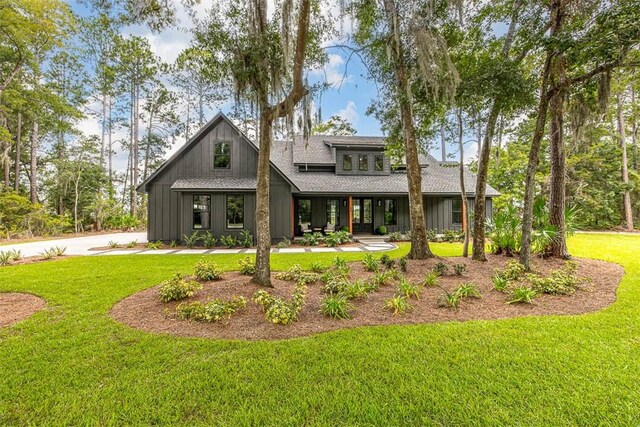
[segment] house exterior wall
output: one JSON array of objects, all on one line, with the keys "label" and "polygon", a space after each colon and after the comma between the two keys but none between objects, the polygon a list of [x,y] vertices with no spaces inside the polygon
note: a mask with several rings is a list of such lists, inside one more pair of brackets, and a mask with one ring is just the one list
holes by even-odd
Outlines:
[{"label": "house exterior wall", "polygon": [[[336,151],[336,173],[342,175],[389,175],[391,172],[390,162],[388,157],[383,155],[382,150],[353,149],[337,148]],[[359,166],[358,157],[360,154],[364,154],[368,155],[368,171],[360,171]],[[377,154],[382,154],[383,156],[383,171],[374,171],[374,156]],[[350,171],[343,169],[343,155],[352,155],[352,170]]]},{"label": "house exterior wall", "polygon": [[[183,241],[182,235],[193,233],[193,194],[211,194],[211,232],[216,236],[231,234],[239,234],[241,230],[226,230],[226,209],[225,198],[227,194],[245,194],[244,219],[245,228],[255,236],[255,192],[246,192],[230,190],[222,192],[200,191],[179,191],[171,190],[171,185],[179,178],[213,177],[256,178],[258,152],[233,129],[227,122],[223,120],[205,134],[156,177],[149,186],[148,195],[148,241]],[[291,235],[291,185],[272,167],[270,179],[270,197],[272,209],[270,219],[272,237],[279,238]],[[231,146],[230,168],[226,169],[213,169],[213,149],[217,141],[229,142]]]}]

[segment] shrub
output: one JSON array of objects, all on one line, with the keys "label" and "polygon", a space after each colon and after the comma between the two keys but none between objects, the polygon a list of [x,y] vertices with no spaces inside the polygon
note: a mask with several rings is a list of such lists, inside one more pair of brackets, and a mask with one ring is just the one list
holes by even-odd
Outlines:
[{"label": "shrub", "polygon": [[238,245],[238,240],[235,235],[231,235],[225,236],[224,235],[220,237],[220,243],[228,248],[232,248]]},{"label": "shrub", "polygon": [[574,262],[568,261],[562,269],[553,271],[549,277],[545,278],[541,278],[531,274],[525,276],[531,284],[532,289],[539,293],[543,293],[555,295],[570,295],[583,286],[585,280],[581,280],[576,276],[577,266]]},{"label": "shrub", "polygon": [[261,290],[257,291],[254,295],[254,301],[260,305],[265,311],[265,318],[270,322],[276,324],[289,324],[297,320],[298,315],[305,301],[305,286],[297,286],[290,301],[286,301],[280,298],[271,296],[268,292]]},{"label": "shrub", "polygon": [[194,247],[196,245],[200,242],[201,238],[198,232],[194,231],[191,235],[183,235],[183,240],[186,246],[190,248]]},{"label": "shrub", "polygon": [[319,245],[320,241],[322,238],[322,234],[317,232],[313,232],[315,233],[304,233],[301,240],[301,244],[305,246],[315,246]]},{"label": "shrub", "polygon": [[312,262],[309,269],[313,272],[318,273],[322,273],[325,269],[321,262],[315,261],[313,262]]},{"label": "shrub", "polygon": [[457,309],[459,306],[461,298],[457,293],[449,293],[445,291],[439,295],[437,301],[437,307],[444,307],[453,309]]},{"label": "shrub", "polygon": [[385,301],[384,308],[392,311],[393,315],[402,315],[412,309],[412,307],[409,303],[406,297],[401,295],[397,295]]},{"label": "shrub", "polygon": [[253,237],[248,230],[242,230],[240,234],[241,236],[241,245],[245,248],[250,248],[253,244]]},{"label": "shrub", "polygon": [[408,257],[406,255],[402,257],[401,257],[398,262],[400,268],[402,272],[407,272],[408,261]]},{"label": "shrub", "polygon": [[22,253],[20,250],[13,249],[13,250],[8,251],[9,256],[12,261],[19,261],[23,258]]},{"label": "shrub", "polygon": [[219,269],[215,263],[207,260],[203,258],[197,262],[194,269],[194,273],[197,279],[209,281],[214,280],[219,280],[223,278],[222,270]]},{"label": "shrub", "polygon": [[339,237],[336,233],[332,232],[328,232],[324,239],[325,244],[329,247],[334,247],[339,245],[340,243],[340,239]]},{"label": "shrub", "polygon": [[496,291],[502,292],[506,291],[509,285],[510,281],[502,276],[503,275],[498,274],[494,274],[492,277],[493,286]]},{"label": "shrub", "polygon": [[3,266],[10,265],[12,257],[11,258],[11,253],[7,251],[0,251],[0,266]]},{"label": "shrub", "polygon": [[119,248],[120,246],[121,245],[117,242],[112,240],[108,242],[108,246],[111,248]]},{"label": "shrub", "polygon": [[467,270],[467,266],[464,264],[459,264],[454,264],[453,267],[455,275],[460,276],[462,276]]},{"label": "shrub", "polygon": [[310,272],[301,272],[296,279],[296,284],[299,285],[307,285],[311,283],[314,283],[320,280],[320,275],[318,273]]},{"label": "shrub", "polygon": [[301,273],[302,273],[302,269],[300,265],[298,264],[293,264],[288,270],[281,272],[276,273],[275,277],[280,280],[293,281],[297,280]]},{"label": "shrub", "polygon": [[340,269],[344,269],[349,268],[345,259],[339,256],[336,256],[333,260],[333,264],[336,268]]},{"label": "shrub", "polygon": [[363,286],[367,294],[373,292],[375,292],[379,290],[379,284],[372,280],[369,280],[364,282]]},{"label": "shrub", "polygon": [[388,270],[383,272],[376,272],[371,280],[373,284],[374,282],[378,286],[382,286],[390,284],[393,279],[398,277],[397,275],[397,271],[393,270]]},{"label": "shrub", "polygon": [[239,270],[240,274],[245,275],[251,275],[255,274],[255,261],[250,257],[248,256],[243,259],[239,259]]},{"label": "shrub", "polygon": [[458,242],[462,240],[463,240],[464,233],[462,231],[456,230],[445,230],[443,234],[444,234],[444,240],[448,242]]},{"label": "shrub", "polygon": [[291,244],[291,240],[286,237],[283,237],[283,238],[281,241],[277,243],[276,248],[280,249],[289,247]]},{"label": "shrub", "polygon": [[510,281],[519,279],[523,275],[525,271],[525,267],[516,260],[510,260],[505,267],[499,274],[506,279]]},{"label": "shrub", "polygon": [[426,287],[431,287],[438,286],[438,279],[439,275],[434,271],[430,271],[432,272],[427,273],[424,278],[422,282],[422,285]]},{"label": "shrub", "polygon": [[348,300],[354,299],[365,298],[368,292],[368,288],[363,281],[358,280],[347,284],[342,291],[342,295],[344,295]]},{"label": "shrub", "polygon": [[146,248],[148,249],[155,250],[160,249],[162,245],[162,243],[161,241],[158,241],[154,242],[149,242],[146,244]]},{"label": "shrub", "polygon": [[379,226],[377,231],[379,235],[386,235],[388,231],[386,226]]},{"label": "shrub", "polygon": [[437,262],[439,263],[436,263],[432,270],[434,272],[439,276],[443,276],[447,274],[448,272],[448,266],[442,262]]},{"label": "shrub", "polygon": [[389,241],[394,242],[398,242],[403,240],[403,235],[399,232],[390,232],[388,235],[388,237]]},{"label": "shrub", "polygon": [[537,295],[536,291],[528,287],[524,286],[520,286],[513,289],[510,294],[510,298],[507,304],[521,303],[525,303],[529,304],[533,303],[533,300]]},{"label": "shrub", "polygon": [[165,303],[172,301],[178,301],[194,295],[195,291],[200,289],[203,287],[197,282],[184,280],[178,272],[172,278],[163,282],[160,286],[159,293],[161,301]]},{"label": "shrub", "polygon": [[436,239],[437,235],[437,230],[435,229],[427,229],[426,232],[427,240],[432,241],[433,241]]},{"label": "shrub", "polygon": [[371,253],[366,253],[363,261],[362,261],[364,265],[366,270],[370,272],[374,272],[378,271],[378,259]]},{"label": "shrub", "polygon": [[206,231],[204,235],[201,238],[203,245],[207,248],[211,248],[216,246],[217,240],[210,231]]},{"label": "shrub", "polygon": [[343,277],[337,276],[332,276],[327,279],[324,283],[323,291],[328,294],[336,294],[343,293],[346,287],[349,285],[349,281]]},{"label": "shrub", "polygon": [[397,293],[409,299],[414,298],[419,299],[420,291],[418,285],[413,284],[409,282],[404,278],[402,278],[399,285],[398,284]]},{"label": "shrub", "polygon": [[176,310],[179,318],[183,320],[191,320],[209,322],[217,322],[225,318],[230,318],[232,314],[241,309],[246,307],[247,303],[246,299],[241,296],[237,296],[228,301],[224,301],[220,299],[215,299],[205,304],[201,302],[197,301],[189,303],[182,303],[177,306]]},{"label": "shrub", "polygon": [[482,298],[481,294],[477,287],[474,283],[469,282],[465,282],[460,285],[454,292],[456,294],[461,298]]},{"label": "shrub", "polygon": [[391,255],[384,253],[386,254],[381,255],[380,259],[380,263],[386,267],[384,268],[390,269],[394,268],[395,264],[395,260],[394,260],[389,256]]},{"label": "shrub", "polygon": [[351,237],[349,233],[347,227],[347,231],[343,230],[335,232],[335,236],[336,235],[339,242],[339,244],[345,244],[350,242],[351,241]]},{"label": "shrub", "polygon": [[138,243],[137,240],[133,240],[126,244],[127,249],[128,248],[132,248],[136,247]]},{"label": "shrub", "polygon": [[348,234],[349,232],[349,228],[348,226],[345,226],[341,227],[340,231],[345,232]]},{"label": "shrub", "polygon": [[321,313],[329,317],[337,319],[347,319],[351,318],[350,311],[354,308],[352,304],[348,301],[347,297],[343,295],[328,295],[322,300],[321,305]]}]

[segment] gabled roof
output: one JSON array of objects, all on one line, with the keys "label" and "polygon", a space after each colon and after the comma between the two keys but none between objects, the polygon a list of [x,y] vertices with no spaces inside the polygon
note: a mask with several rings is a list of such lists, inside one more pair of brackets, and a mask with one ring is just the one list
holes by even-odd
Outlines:
[{"label": "gabled roof", "polygon": [[[188,149],[194,144],[201,139],[201,137],[207,133],[216,126],[219,122],[224,121],[235,131],[252,147],[257,150],[257,146],[250,140],[246,136],[224,113],[219,112],[208,122],[201,128],[183,145],[168,159],[164,162],[146,179],[136,187],[136,191],[141,192],[147,192],[147,185],[151,183],[159,174],[177,159]],[[272,162],[272,165],[284,179],[292,185],[294,184],[289,180],[287,176],[280,171]]]}]

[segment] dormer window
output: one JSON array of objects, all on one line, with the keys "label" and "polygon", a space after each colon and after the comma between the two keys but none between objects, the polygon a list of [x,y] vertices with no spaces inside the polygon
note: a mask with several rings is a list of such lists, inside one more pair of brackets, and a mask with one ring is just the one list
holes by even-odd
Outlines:
[{"label": "dormer window", "polygon": [[359,155],[359,170],[362,171],[368,171],[368,155]]},{"label": "dormer window", "polygon": [[216,142],[214,148],[213,161],[213,165],[214,169],[226,169],[230,168],[230,142]]},{"label": "dormer window", "polygon": [[378,172],[380,172],[384,170],[384,164],[383,155],[375,155],[374,160],[374,170]]},{"label": "dormer window", "polygon": [[352,155],[348,154],[344,154],[346,155],[343,155],[343,170],[347,171],[351,171],[352,169]]}]

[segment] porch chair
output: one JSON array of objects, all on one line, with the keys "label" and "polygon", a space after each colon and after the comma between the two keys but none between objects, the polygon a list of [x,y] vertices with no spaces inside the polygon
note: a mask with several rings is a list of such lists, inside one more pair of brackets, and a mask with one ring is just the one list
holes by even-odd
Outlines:
[{"label": "porch chair", "polygon": [[309,223],[301,223],[300,226],[301,227],[301,231],[303,234],[306,233],[312,233],[311,224]]},{"label": "porch chair", "polygon": [[335,224],[327,223],[324,229],[324,233],[333,232],[337,231],[336,230],[336,226]]}]

